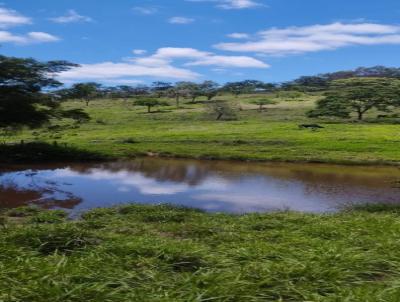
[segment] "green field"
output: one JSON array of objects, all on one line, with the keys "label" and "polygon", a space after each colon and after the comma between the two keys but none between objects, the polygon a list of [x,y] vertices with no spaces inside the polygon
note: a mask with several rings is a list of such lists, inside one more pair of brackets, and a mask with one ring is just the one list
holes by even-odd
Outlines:
[{"label": "green field", "polygon": [[[9,142],[29,141],[33,140],[51,142],[56,141],[61,144],[66,143],[71,146],[116,158],[150,154],[168,156],[214,159],[260,160],[347,163],[365,164],[380,163],[400,163],[399,145],[400,137],[400,121],[387,121],[376,119],[377,112],[371,112],[365,122],[359,123],[348,120],[309,120],[304,114],[314,106],[315,101],[321,96],[305,95],[299,99],[288,100],[283,97],[275,98],[279,104],[267,106],[265,112],[259,112],[256,106],[249,103],[259,96],[245,95],[238,98],[230,96],[218,97],[225,99],[229,99],[237,110],[237,120],[229,121],[215,121],[215,115],[209,113],[208,106],[202,101],[192,105],[188,100],[182,101],[182,108],[177,109],[173,100],[167,100],[172,106],[155,108],[155,113],[148,113],[146,108],[133,106],[133,101],[111,100],[98,100],[91,102],[89,108],[81,101],[70,101],[63,104],[67,108],[82,108],[91,115],[91,121],[71,127],[71,123],[61,122],[62,128],[49,130],[45,128],[26,131],[4,139]],[[326,128],[316,131],[298,129],[298,125],[303,123],[319,123]]]},{"label": "green field", "polygon": [[86,214],[79,220],[67,221],[61,212],[16,209],[3,213],[0,223],[0,301],[56,302],[75,301],[138,301],[142,302],[169,301],[173,302],[204,301],[400,301],[400,212],[397,208],[373,207],[330,215],[317,215],[286,212],[237,216],[222,214],[208,214],[194,210],[164,206],[147,206],[133,205],[116,208],[95,210]]},{"label": "green field", "polygon": [[[68,220],[64,212],[39,210],[34,208],[14,209],[0,213],[0,301],[54,302],[75,301],[142,302],[233,301],[367,301],[400,301],[400,210],[393,206],[369,206],[333,214],[308,214],[287,212],[241,215],[215,214],[164,205],[158,206],[130,205],[111,209],[99,209],[86,213],[78,220]],[[290,161],[359,164],[400,164],[400,125],[398,120],[376,119],[377,112],[371,112],[363,122],[328,119],[310,121],[305,114],[320,96],[306,95],[300,99],[277,98],[278,103],[261,112],[250,102],[258,96],[246,95],[239,98],[228,97],[238,113],[235,120],[216,121],[204,100],[193,104],[186,100],[180,108],[175,108],[173,100],[166,100],[172,105],[153,109],[155,113],[148,113],[146,108],[132,106],[132,100],[95,100],[87,107],[81,101],[68,101],[62,105],[67,109],[83,108],[92,118],[88,123],[73,124],[70,120],[55,120],[44,128],[9,133],[0,149],[0,158],[4,163],[7,158],[44,160],[118,158],[126,158],[143,155],[222,159]],[[299,129],[299,124],[317,123],[325,127],[319,130]],[[44,142],[50,144],[27,144],[27,142]]]}]

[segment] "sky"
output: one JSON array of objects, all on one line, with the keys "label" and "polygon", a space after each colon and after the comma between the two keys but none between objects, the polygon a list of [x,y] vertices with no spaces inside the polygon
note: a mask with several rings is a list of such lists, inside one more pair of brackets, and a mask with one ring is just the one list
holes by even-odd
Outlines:
[{"label": "sky", "polygon": [[0,54],[21,57],[32,57],[39,60],[67,60],[81,65],[77,68],[60,74],[59,79],[65,83],[94,81],[109,85],[150,83],[157,80],[171,82],[212,80],[222,83],[247,79],[255,79],[267,82],[280,82],[292,80],[300,76],[379,65],[400,68],[400,0],[206,0],[34,0],[6,0],[0,3]]}]

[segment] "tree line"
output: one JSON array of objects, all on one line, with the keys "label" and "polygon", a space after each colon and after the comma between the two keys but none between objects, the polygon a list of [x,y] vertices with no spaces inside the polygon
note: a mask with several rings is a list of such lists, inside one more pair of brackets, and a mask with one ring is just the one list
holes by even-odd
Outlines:
[{"label": "tree line", "polygon": [[174,83],[159,81],[154,82],[150,85],[139,85],[133,86],[123,85],[108,87],[95,82],[77,83],[68,88],[57,90],[52,92],[53,97],[61,99],[83,99],[88,107],[90,101],[97,98],[126,99],[138,97],[145,97],[162,98],[162,97],[175,99],[177,107],[180,107],[180,102],[181,98],[190,99],[193,104],[200,97],[204,97],[209,101],[221,93],[230,93],[238,97],[240,94],[263,93],[275,91],[279,85],[255,80],[247,80],[235,82],[229,82],[224,85],[208,80],[200,83],[185,81]]},{"label": "tree line", "polygon": [[[382,112],[389,112],[400,106],[400,69],[379,66],[370,68],[361,68],[351,71],[344,71],[310,77],[303,77],[287,83],[267,83],[256,80],[247,80],[227,83],[222,85],[213,81],[206,81],[199,83],[185,81],[174,83],[159,81],[154,82],[150,85],[140,85],[132,86],[124,85],[108,87],[92,82],[74,84],[70,87],[62,88],[63,84],[55,78],[56,74],[78,66],[66,61],[54,61],[42,62],[32,59],[9,57],[0,55],[0,127],[27,125],[31,127],[37,127],[53,118],[70,118],[81,121],[90,118],[82,109],[64,110],[60,105],[63,100],[70,99],[83,99],[88,106],[93,99],[99,98],[122,99],[127,100],[133,98],[136,105],[147,106],[149,113],[152,107],[165,104],[162,98],[173,98],[178,109],[182,98],[189,99],[194,104],[200,96],[211,102],[217,95],[229,93],[237,97],[242,94],[260,94],[262,98],[256,97],[250,102],[258,105],[261,112],[264,105],[275,104],[271,97],[271,92],[290,91],[316,92],[324,94],[322,98],[318,101],[315,109],[308,112],[308,117],[318,117],[322,116],[348,118],[354,114],[361,121],[369,110],[375,109]],[[226,104],[214,101],[214,107],[219,119],[223,113],[230,111]]]}]

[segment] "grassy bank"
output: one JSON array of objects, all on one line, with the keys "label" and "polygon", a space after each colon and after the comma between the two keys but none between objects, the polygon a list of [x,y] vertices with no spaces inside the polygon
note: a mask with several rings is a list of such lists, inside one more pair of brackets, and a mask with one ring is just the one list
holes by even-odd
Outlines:
[{"label": "grassy bank", "polygon": [[84,215],[82,219],[68,222],[62,212],[15,209],[3,214],[0,223],[0,301],[102,301],[320,301],[400,301],[400,211],[395,207],[371,207],[330,215],[318,215],[294,213],[253,214],[238,216],[219,214],[208,214],[193,210],[163,206],[147,206],[134,205],[116,208],[95,210]]},{"label": "grassy bank", "polygon": [[[239,109],[237,120],[231,121],[215,121],[215,117],[207,111],[207,105],[202,102],[195,104],[185,103],[178,109],[173,106],[173,100],[167,100],[172,106],[156,108],[157,112],[148,114],[146,108],[133,106],[132,101],[110,100],[94,100],[87,108],[83,102],[71,101],[63,105],[68,108],[82,108],[89,113],[92,119],[89,123],[74,125],[57,121],[49,128],[26,131],[3,139],[8,142],[30,141],[34,140],[52,143],[56,141],[61,145],[65,143],[76,148],[116,158],[129,157],[137,155],[154,154],[166,156],[217,159],[227,159],[273,161],[292,161],[358,164],[379,163],[400,163],[400,153],[398,149],[400,141],[400,127],[395,120],[391,122],[375,119],[376,112],[371,112],[364,123],[354,123],[350,121],[334,120],[311,120],[305,117],[306,111],[312,108],[318,96],[305,96],[303,100],[294,100],[276,99],[279,104],[268,106],[264,112],[259,112],[256,105],[250,103],[256,96],[242,96],[238,99],[232,98],[231,102]],[[299,125],[305,123],[319,123],[325,127],[317,131],[299,129]]]},{"label": "grassy bank", "polygon": [[107,158],[105,155],[98,152],[91,152],[66,145],[60,145],[56,142],[52,144],[41,142],[20,143],[8,145],[6,144],[0,144],[0,164],[19,163],[41,162],[40,163],[59,161],[93,161],[106,160]]}]

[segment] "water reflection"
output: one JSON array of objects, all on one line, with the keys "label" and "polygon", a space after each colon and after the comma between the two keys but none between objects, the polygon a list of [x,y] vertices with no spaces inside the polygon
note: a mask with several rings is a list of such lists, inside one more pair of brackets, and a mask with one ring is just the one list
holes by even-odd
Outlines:
[{"label": "water reflection", "polygon": [[0,207],[13,207],[32,203],[47,207],[61,207],[77,211],[129,202],[154,203],[164,202],[196,207],[211,211],[223,211],[235,213],[284,209],[312,212],[333,211],[344,203],[379,202],[400,202],[400,190],[395,184],[400,178],[400,169],[393,167],[350,167],[327,165],[239,163],[235,162],[203,161],[145,158],[132,161],[95,164],[70,164],[44,165],[25,167],[4,167],[0,176]]}]

